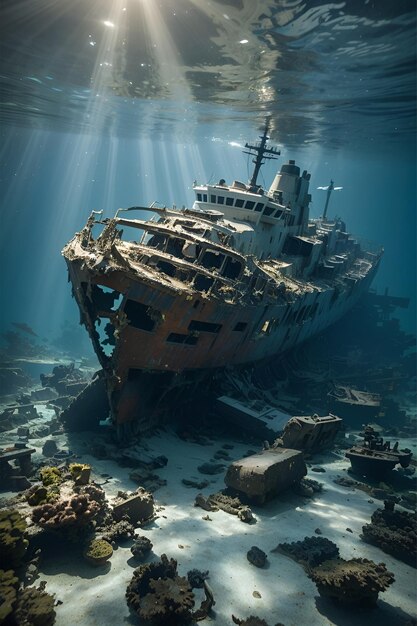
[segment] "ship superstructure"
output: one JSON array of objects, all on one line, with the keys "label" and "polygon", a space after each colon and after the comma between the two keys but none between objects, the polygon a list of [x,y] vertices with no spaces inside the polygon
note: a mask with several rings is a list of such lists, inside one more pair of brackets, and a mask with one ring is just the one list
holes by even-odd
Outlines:
[{"label": "ship superstructure", "polygon": [[249,184],[235,181],[228,185],[223,178],[215,185],[194,184],[195,200],[192,208],[136,207],[118,211],[113,219],[103,219],[101,213],[93,212],[82,231],[76,234],[63,250],[82,320],[88,331],[105,374],[113,421],[118,425],[133,421],[144,430],[149,422],[150,376],[179,381],[182,375],[261,360],[283,352],[320,331],[343,315],[369,286],[377,269],[383,250],[362,243],[347,232],[345,224],[339,219],[309,219],[309,174],[298,167],[292,159],[281,167],[267,192],[257,184],[257,175],[264,159],[278,157],[278,151],[267,147],[267,126],[259,144],[245,146],[254,157],[255,169]]}]

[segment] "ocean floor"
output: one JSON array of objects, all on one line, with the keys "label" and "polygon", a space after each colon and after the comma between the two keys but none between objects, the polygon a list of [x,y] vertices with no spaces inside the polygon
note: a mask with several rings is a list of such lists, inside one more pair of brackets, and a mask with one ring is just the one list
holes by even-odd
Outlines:
[{"label": "ocean floor", "polygon": [[[321,482],[324,490],[310,499],[287,492],[264,506],[251,507],[257,523],[248,524],[223,511],[209,512],[193,505],[199,489],[184,486],[182,479],[197,481],[208,480],[210,485],[200,491],[206,496],[224,488],[224,471],[215,475],[204,475],[197,469],[202,463],[213,462],[213,455],[221,449],[231,455],[224,465],[245,455],[253,446],[228,438],[204,440],[203,445],[181,439],[169,427],[136,445],[122,451],[126,457],[142,459],[164,455],[168,460],[167,465],[155,471],[165,483],[154,492],[157,518],[136,532],[152,540],[153,550],[147,561],[156,560],[163,554],[178,561],[178,572],[182,577],[193,568],[209,571],[209,582],[216,602],[210,617],[199,623],[223,626],[233,624],[232,615],[242,619],[255,615],[266,620],[269,626],[278,623],[288,626],[311,626],[360,624],[388,626],[412,624],[417,617],[416,570],[360,539],[361,528],[381,504],[362,491],[337,485],[332,481],[339,476],[345,476],[349,465],[341,453],[317,454],[309,465],[308,477]],[[138,563],[130,552],[131,540],[116,549],[106,568],[93,568],[68,546],[43,551],[39,567],[40,579],[47,581],[46,590],[56,596],[56,626],[130,625],[139,624],[138,618],[130,613],[125,597],[126,588]],[[384,563],[395,576],[395,581],[379,598],[376,608],[366,610],[343,609],[320,597],[315,586],[298,563],[280,553],[271,552],[279,543],[296,541],[319,534],[337,543],[343,559],[361,557]],[[74,461],[92,464],[92,480],[102,485],[111,503],[119,491],[134,491],[139,485],[128,478],[133,467],[124,467],[110,458],[121,451],[110,440],[108,427],[99,432],[65,433],[53,436],[60,450],[71,450]],[[246,554],[253,545],[267,553],[267,565],[258,569],[248,561]],[[49,436],[29,440],[28,445],[36,449],[33,461],[44,460],[41,447]],[[39,405],[41,416],[30,422],[31,429],[54,417],[51,410]],[[0,434],[0,446],[13,445],[17,439],[17,430]],[[108,458],[101,460],[92,455],[92,449],[102,445],[106,449]],[[310,469],[318,466],[326,471],[316,472]],[[2,498],[11,497],[12,493],[1,493]]]}]

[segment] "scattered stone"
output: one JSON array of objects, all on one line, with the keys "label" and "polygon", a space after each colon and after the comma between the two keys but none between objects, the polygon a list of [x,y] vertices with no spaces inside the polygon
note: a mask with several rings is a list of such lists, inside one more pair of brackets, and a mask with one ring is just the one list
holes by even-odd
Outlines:
[{"label": "scattered stone", "polygon": [[260,598],[262,597],[259,591],[255,590],[252,594],[254,598]]},{"label": "scattered stone", "polygon": [[[232,621],[240,626],[268,626],[268,623],[264,620],[252,615],[247,618],[243,620],[240,619],[232,615]],[[276,626],[284,626],[280,623],[275,625]]]},{"label": "scattered stone", "polygon": [[197,481],[186,479],[182,479],[182,482],[185,486],[195,488],[200,490],[205,488],[210,484],[208,480],[201,481]]},{"label": "scattered stone", "polygon": [[318,537],[305,537],[305,540],[289,543],[281,543],[270,552],[277,552],[285,554],[306,568],[315,567],[328,560],[339,557],[339,549],[337,545],[326,538]]},{"label": "scattered stone", "polygon": [[230,459],[230,455],[224,450],[218,450],[218,451],[214,453],[213,457],[217,460],[221,459],[229,461]]},{"label": "scattered stone", "polygon": [[114,522],[108,525],[103,533],[101,533],[101,539],[106,541],[112,545],[115,549],[119,543],[122,543],[132,538],[135,538],[135,528],[127,519],[123,519],[117,522]]},{"label": "scattered stone", "polygon": [[385,564],[381,563],[377,564],[367,559],[352,559],[348,561],[338,558],[326,561],[310,571],[309,576],[315,583],[320,594],[321,595],[339,603],[347,605],[374,606],[377,600],[379,592],[386,590],[394,581],[394,575],[386,569]]},{"label": "scattered stone", "polygon": [[54,456],[57,452],[58,451],[58,447],[55,441],[56,440],[47,440],[44,444],[42,448],[42,453],[44,456],[49,458]]},{"label": "scattered stone", "polygon": [[305,497],[314,497],[314,495],[323,491],[323,485],[317,481],[313,479],[307,478],[302,478],[299,482],[294,484],[292,488],[293,492],[297,495]]},{"label": "scattered stone", "polygon": [[132,524],[141,523],[153,517],[154,513],[154,502],[152,494],[140,487],[135,494],[124,499],[120,495],[113,508],[113,516],[117,521],[127,516]]},{"label": "scattered stone", "polygon": [[259,568],[263,568],[267,561],[267,554],[257,547],[253,545],[247,553],[247,558],[250,563]]},{"label": "scattered stone", "polygon": [[256,522],[256,519],[253,514],[251,510],[248,506],[243,506],[243,507],[239,509],[237,514],[239,519],[243,522],[248,523],[252,523]]},{"label": "scattered stone", "polygon": [[367,542],[380,547],[383,551],[408,564],[414,567],[417,567],[417,521],[414,513],[395,510],[395,503],[386,500],[384,509],[378,509],[372,514],[371,523],[362,527],[362,538]]},{"label": "scattered stone", "polygon": [[198,466],[197,470],[201,473],[209,475],[213,475],[221,473],[224,471],[224,465],[222,464],[210,463],[203,463],[202,465]]},{"label": "scattered stone", "polygon": [[209,515],[205,515],[207,516],[203,516],[202,519],[206,521],[212,521],[212,517],[211,519]]},{"label": "scattered stone", "polygon": [[134,543],[131,548],[131,552],[134,557],[138,559],[143,559],[152,551],[153,545],[151,541],[146,536],[140,536],[135,539]]},{"label": "scattered stone", "polygon": [[314,532],[318,535],[321,535],[322,533],[321,529],[320,528],[316,528]]},{"label": "scattered stone", "polygon": [[49,435],[50,434],[50,430],[49,426],[45,425],[43,425],[36,428],[32,431],[30,436],[32,437],[43,438]]},{"label": "scattered stone", "polygon": [[196,498],[195,499],[194,506],[198,506],[203,509],[209,511],[217,511],[218,507],[211,503],[208,498],[206,498],[201,494],[197,494]]},{"label": "scattered stone", "polygon": [[25,438],[29,437],[29,428],[25,426],[19,426],[17,430],[17,436],[21,438]]},{"label": "scattered stone", "polygon": [[346,528],[346,531],[352,533],[353,533],[352,529],[348,528]]},{"label": "scattered stone", "polygon": [[324,473],[327,471],[324,468],[320,467],[313,467],[312,466],[311,471],[318,473]]},{"label": "scattered stone", "polygon": [[224,492],[218,492],[208,496],[208,501],[213,505],[227,513],[238,516],[241,521],[248,523],[256,522],[251,510],[248,506],[242,504],[241,500],[236,496],[232,496]]}]

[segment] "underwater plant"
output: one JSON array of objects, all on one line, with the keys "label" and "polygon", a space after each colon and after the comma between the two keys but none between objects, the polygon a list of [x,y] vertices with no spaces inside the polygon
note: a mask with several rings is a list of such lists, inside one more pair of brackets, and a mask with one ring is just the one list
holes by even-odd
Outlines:
[{"label": "underwater plant", "polygon": [[113,549],[110,543],[102,539],[94,539],[90,541],[83,553],[84,558],[88,561],[94,565],[101,565],[107,562],[111,557],[113,553]]},{"label": "underwater plant", "polygon": [[25,520],[18,511],[10,509],[5,509],[0,511],[0,562],[12,567],[19,566],[26,552],[29,543],[26,530],[27,526]]},{"label": "underwater plant", "polygon": [[62,472],[60,469],[54,466],[48,466],[40,469],[40,475],[42,483],[45,487],[56,485],[59,485],[64,479]]}]

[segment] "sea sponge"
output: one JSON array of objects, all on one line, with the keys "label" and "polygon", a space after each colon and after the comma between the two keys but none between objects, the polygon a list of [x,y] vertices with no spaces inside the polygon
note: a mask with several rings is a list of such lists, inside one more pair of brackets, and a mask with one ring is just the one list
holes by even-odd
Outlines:
[{"label": "sea sponge", "polygon": [[40,470],[40,475],[42,483],[45,487],[56,485],[60,484],[64,479],[61,471],[59,468],[52,466],[48,467],[45,467]]},{"label": "sea sponge", "polygon": [[370,560],[358,558],[346,561],[339,558],[326,561],[310,571],[309,576],[315,583],[320,594],[340,603],[348,605],[361,605],[372,606],[377,602],[379,591],[384,591],[395,580],[393,574],[387,570],[384,563],[377,564]]},{"label": "sea sponge", "polygon": [[0,562],[16,568],[21,562],[26,552],[29,542],[27,538],[26,527],[26,523],[24,519],[18,511],[10,509],[4,509],[0,511]]},{"label": "sea sponge", "polygon": [[114,546],[119,543],[135,537],[135,528],[127,519],[123,519],[117,522],[114,522],[107,526],[105,532],[101,535],[103,539],[109,542]]},{"label": "sea sponge", "polygon": [[75,463],[69,465],[69,469],[71,476],[74,481],[76,485],[85,485],[89,483],[91,471],[91,466],[87,464]]},{"label": "sea sponge", "polygon": [[102,539],[93,539],[87,546],[83,553],[84,558],[91,563],[95,565],[101,565],[105,563],[109,559],[110,559],[113,553],[113,549],[110,543]]},{"label": "sea sponge", "polygon": [[42,485],[34,485],[25,492],[25,497],[29,505],[33,506],[37,506],[41,504],[52,501],[58,497],[58,493],[54,493],[53,488],[48,488]]},{"label": "sea sponge", "polygon": [[17,591],[19,584],[19,582],[13,570],[0,570],[0,623],[3,624],[8,616],[12,614],[17,600]]},{"label": "sea sponge", "polygon": [[179,625],[190,623],[194,618],[191,610],[194,605],[194,595],[187,579],[177,575],[177,562],[173,559],[168,560],[167,556],[163,554],[160,561],[143,565],[135,570],[132,579],[127,588],[126,596],[128,604],[137,614],[144,624],[151,624],[155,626],[166,624]]},{"label": "sea sponge", "polygon": [[24,626],[52,626],[55,621],[56,613],[54,609],[54,597],[44,591],[42,587],[28,587],[18,594],[17,608],[15,612],[17,624]]}]

